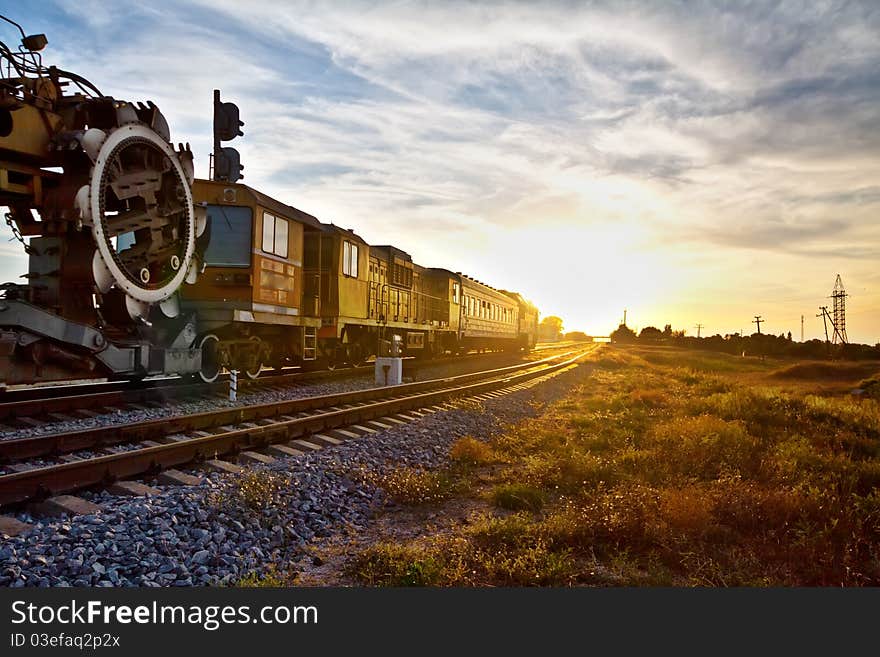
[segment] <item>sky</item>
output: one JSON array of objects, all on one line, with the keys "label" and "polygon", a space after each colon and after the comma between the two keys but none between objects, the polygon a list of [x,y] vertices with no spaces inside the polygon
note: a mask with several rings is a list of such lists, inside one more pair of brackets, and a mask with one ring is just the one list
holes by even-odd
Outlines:
[{"label": "sky", "polygon": [[[802,314],[806,339],[825,336],[817,307],[827,304],[838,273],[847,289],[847,327],[850,341],[880,343],[880,3],[874,2],[477,2],[271,2],[230,0],[125,2],[0,0],[0,13],[49,38],[43,61],[84,75],[107,95],[131,101],[151,99],[163,110],[174,140],[192,143],[198,176],[207,177],[214,88],[240,107],[245,136],[227,144],[241,151],[245,183],[327,221],[353,229],[370,243],[399,245],[419,264],[462,271],[496,287],[520,291],[545,314],[563,317],[565,328],[606,336],[626,313],[630,328],[671,325],[705,335],[755,331],[754,315],[763,316],[762,332],[800,334]],[[5,225],[0,232],[0,280],[10,280],[26,270],[26,260]],[[0,39],[14,43],[14,32],[0,28]]]}]

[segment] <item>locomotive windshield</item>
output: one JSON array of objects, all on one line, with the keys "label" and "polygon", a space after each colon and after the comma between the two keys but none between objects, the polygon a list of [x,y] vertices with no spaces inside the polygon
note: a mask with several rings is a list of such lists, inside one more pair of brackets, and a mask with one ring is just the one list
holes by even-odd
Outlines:
[{"label": "locomotive windshield", "polygon": [[205,253],[206,264],[210,266],[240,267],[249,267],[251,262],[252,225],[253,221],[252,210],[247,207],[208,205],[207,210],[211,228],[211,238]]}]

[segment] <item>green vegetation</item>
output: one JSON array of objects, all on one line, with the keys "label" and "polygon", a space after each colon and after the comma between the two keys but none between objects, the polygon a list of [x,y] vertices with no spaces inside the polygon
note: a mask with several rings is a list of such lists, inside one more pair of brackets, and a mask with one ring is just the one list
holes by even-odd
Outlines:
[{"label": "green vegetation", "polygon": [[295,585],[295,573],[293,578],[285,576],[279,573],[275,564],[269,564],[264,574],[260,574],[252,572],[240,578],[234,585],[242,588],[272,588],[289,587]]},{"label": "green vegetation", "polygon": [[275,509],[282,501],[283,493],[295,484],[290,477],[266,470],[246,470],[237,477],[227,479],[221,489],[210,494],[208,500],[210,505],[216,509],[231,510],[241,510],[247,512],[258,512],[268,509]]},{"label": "green vegetation", "polygon": [[451,497],[454,491],[455,479],[445,472],[436,472],[418,468],[402,467],[372,478],[372,483],[378,487],[383,489],[390,499],[399,504],[412,506],[441,501]]},{"label": "green vegetation", "polygon": [[480,441],[468,436],[465,436],[455,441],[451,447],[449,454],[451,460],[455,463],[465,466],[471,466],[487,464],[494,460],[494,455],[491,448],[487,443]]},{"label": "green vegetation", "polygon": [[544,505],[546,497],[544,490],[527,484],[511,483],[497,486],[492,492],[491,496],[495,505],[501,508],[517,511],[523,510],[540,511]]},{"label": "green vegetation", "polygon": [[[602,347],[569,394],[540,416],[497,436],[483,450],[465,442],[452,447],[456,463],[467,462],[471,485],[445,489],[466,499],[479,510],[459,526],[403,543],[382,543],[369,547],[349,563],[349,574],[369,585],[570,585],[851,586],[880,584],[880,402],[867,395],[820,395],[810,392],[810,368],[794,369],[783,376],[800,378],[798,392],[787,392],[775,386],[780,366],[709,354],[671,350],[659,359],[636,348]],[[877,378],[840,383],[868,390]],[[818,390],[829,376],[825,369],[814,371]],[[839,370],[839,376],[860,376],[861,370]]]},{"label": "green vegetation", "polygon": [[852,343],[844,344],[831,344],[819,339],[813,339],[803,342],[794,341],[790,332],[776,336],[771,334],[759,333],[744,335],[737,333],[722,335],[718,334],[702,337],[687,336],[685,330],[672,330],[671,325],[666,325],[663,331],[651,326],[643,328],[638,335],[623,323],[610,335],[613,344],[639,344],[645,346],[658,345],[690,350],[727,353],[733,355],[746,355],[754,357],[769,357],[811,359],[880,360],[880,343],[872,346]]}]

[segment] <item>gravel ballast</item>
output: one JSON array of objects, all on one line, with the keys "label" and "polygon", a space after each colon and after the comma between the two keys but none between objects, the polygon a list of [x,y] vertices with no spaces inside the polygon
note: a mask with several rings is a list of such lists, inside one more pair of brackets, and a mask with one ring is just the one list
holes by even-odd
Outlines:
[{"label": "gravel ballast", "polygon": [[233,584],[244,576],[262,576],[274,567],[283,570],[307,554],[310,542],[341,531],[360,531],[385,502],[384,493],[359,475],[365,471],[377,475],[400,466],[436,467],[446,464],[449,446],[464,434],[484,439],[501,430],[503,426],[537,414],[545,403],[562,395],[585,371],[580,367],[518,392],[482,402],[482,410],[465,407],[434,413],[409,424],[400,425],[306,455],[280,459],[268,465],[247,467],[246,473],[261,471],[271,474],[256,477],[276,486],[266,497],[272,503],[260,510],[235,501],[243,476],[215,472],[204,474],[205,483],[194,487],[157,486],[162,494],[144,498],[115,497],[105,492],[82,494],[102,506],[102,512],[94,515],[37,520],[22,512],[17,518],[33,524],[33,529],[16,537],[0,539],[0,586],[188,586]]}]

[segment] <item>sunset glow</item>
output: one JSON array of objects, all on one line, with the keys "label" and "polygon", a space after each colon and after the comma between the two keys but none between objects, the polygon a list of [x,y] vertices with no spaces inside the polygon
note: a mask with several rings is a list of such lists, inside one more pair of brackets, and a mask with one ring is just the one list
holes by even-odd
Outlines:
[{"label": "sunset glow", "polygon": [[[850,340],[872,344],[880,342],[880,37],[880,12],[876,6],[835,3],[725,12],[710,5],[640,3],[546,4],[273,4],[232,2],[155,2],[140,8],[100,2],[44,2],[27,5],[2,0],[0,9],[50,38],[43,58],[94,80],[106,95],[157,101],[172,127],[172,140],[192,143],[198,176],[207,176],[213,88],[241,107],[245,136],[239,140],[246,183],[328,222],[351,228],[372,244],[393,244],[409,252],[416,263],[462,271],[497,287],[521,291],[546,315],[560,315],[567,329],[607,336],[627,308],[630,327],[671,324],[690,333],[701,322],[704,334],[753,332],[752,315],[763,314],[766,332],[799,334],[803,314],[807,339],[824,335],[817,308],[826,304],[838,272],[847,286]],[[2,227],[0,278],[13,281],[28,268],[21,248]]]}]

